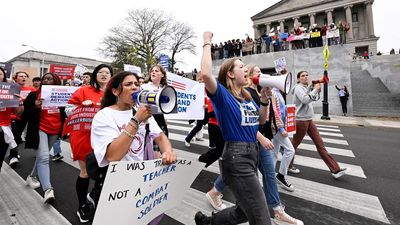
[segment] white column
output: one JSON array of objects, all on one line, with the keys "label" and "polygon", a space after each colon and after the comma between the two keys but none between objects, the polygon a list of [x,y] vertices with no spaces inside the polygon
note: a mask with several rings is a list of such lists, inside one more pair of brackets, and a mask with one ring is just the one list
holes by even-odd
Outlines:
[{"label": "white column", "polygon": [[267,23],[265,24],[266,28],[266,34],[267,36],[270,32],[271,28],[271,23]]},{"label": "white column", "polygon": [[280,33],[284,33],[284,20],[281,20],[279,21],[280,25]]},{"label": "white column", "polygon": [[347,38],[350,40],[354,39],[353,38],[353,34],[352,17],[352,13],[351,9],[353,6],[354,5],[349,5],[344,7],[345,9],[346,18],[346,22],[349,26],[350,29],[349,30],[347,33]]},{"label": "white column", "polygon": [[260,37],[260,32],[258,28],[258,25],[253,25],[254,31],[254,39],[255,39]]},{"label": "white column", "polygon": [[333,9],[329,9],[325,11],[327,15],[327,21],[328,25],[332,23],[333,23],[333,19],[332,15]]},{"label": "white column", "polygon": [[309,14],[308,14],[310,18],[310,29],[313,25],[314,23],[315,25],[315,19],[316,13],[311,13]]},{"label": "white column", "polygon": [[365,2],[366,8],[367,18],[368,28],[368,32],[369,36],[375,36],[374,32],[373,15],[372,9],[372,5],[374,1],[375,0],[369,0]]},{"label": "white column", "polygon": [[293,17],[294,23],[294,28],[297,28],[299,21],[298,23],[299,17]]}]

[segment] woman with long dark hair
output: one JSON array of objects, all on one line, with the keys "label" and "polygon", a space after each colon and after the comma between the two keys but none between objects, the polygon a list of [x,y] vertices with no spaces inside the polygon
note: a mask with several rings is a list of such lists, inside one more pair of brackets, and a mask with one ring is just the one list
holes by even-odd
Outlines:
[{"label": "woman with long dark hair", "polygon": [[[50,181],[49,152],[57,138],[60,136],[62,129],[63,123],[66,117],[64,107],[46,107],[42,106],[42,101],[44,100],[41,96],[41,90],[43,85],[61,85],[61,81],[59,77],[52,73],[46,73],[43,77],[39,88],[37,91],[29,93],[24,102],[24,118],[28,119],[28,124],[25,148],[30,148],[36,150],[36,160],[32,171],[25,181],[32,188],[37,188],[41,185],[44,192],[44,203],[50,203],[55,200],[54,191]],[[36,178],[37,174],[40,181],[40,183]]]},{"label": "woman with long dark hair", "polygon": [[[76,181],[76,191],[78,198],[79,207],[77,213],[81,223],[89,222],[92,216],[90,208],[87,201],[87,197],[91,204],[95,205],[93,194],[94,193],[87,195],[89,184],[89,178],[86,169],[86,156],[93,151],[90,142],[90,129],[86,130],[82,130],[73,132],[70,135],[70,143],[73,155],[73,160],[79,163],[80,172]],[[81,86],[71,97],[68,102],[68,104],[66,111],[68,115],[72,113],[75,108],[79,106],[84,107],[100,107],[100,102],[106,88],[106,86],[113,74],[113,71],[111,67],[105,64],[101,64],[96,67],[91,75],[90,81],[90,85]]]}]

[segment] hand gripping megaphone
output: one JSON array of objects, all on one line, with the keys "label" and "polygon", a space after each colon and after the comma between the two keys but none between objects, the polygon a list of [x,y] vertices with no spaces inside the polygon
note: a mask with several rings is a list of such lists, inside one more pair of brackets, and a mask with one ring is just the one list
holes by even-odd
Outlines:
[{"label": "hand gripping megaphone", "polygon": [[327,72],[325,74],[325,71],[323,77],[317,80],[312,80],[312,84],[322,83],[325,84],[329,83],[329,78]]},{"label": "hand gripping megaphone", "polygon": [[262,87],[266,87],[277,88],[286,94],[288,94],[290,91],[292,84],[292,74],[290,73],[284,74],[286,75],[273,76],[266,74],[261,74],[252,78],[253,83]]},{"label": "hand gripping megaphone", "polygon": [[143,90],[133,93],[132,96],[133,100],[138,104],[147,104],[157,106],[160,111],[165,114],[168,114],[172,112],[176,109],[177,105],[177,96],[176,92],[174,88],[170,86],[166,86],[160,90],[148,91],[150,90]]}]

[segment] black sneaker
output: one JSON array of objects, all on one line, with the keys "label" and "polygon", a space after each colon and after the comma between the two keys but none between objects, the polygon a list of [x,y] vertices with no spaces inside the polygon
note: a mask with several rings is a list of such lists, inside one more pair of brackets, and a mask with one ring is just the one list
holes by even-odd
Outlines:
[{"label": "black sneaker", "polygon": [[206,215],[199,211],[195,214],[195,221],[196,225],[210,225],[211,223],[211,217],[206,216]]},{"label": "black sneaker", "polygon": [[59,154],[57,154],[52,157],[52,161],[61,161],[64,157],[62,155],[58,153]]},{"label": "black sneaker", "polygon": [[84,204],[79,208],[77,212],[77,216],[78,216],[81,223],[86,223],[90,222],[93,218],[93,211],[89,204]]},{"label": "black sneaker", "polygon": [[288,191],[292,192],[294,191],[294,187],[293,185],[288,183],[285,178],[286,177],[279,173],[278,173],[276,177],[276,178],[278,182],[282,187],[283,188]]}]

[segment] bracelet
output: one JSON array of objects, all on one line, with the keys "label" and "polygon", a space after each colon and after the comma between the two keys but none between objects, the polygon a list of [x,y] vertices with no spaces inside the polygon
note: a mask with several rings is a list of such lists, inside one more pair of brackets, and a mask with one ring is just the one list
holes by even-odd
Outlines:
[{"label": "bracelet", "polygon": [[128,124],[137,130],[138,130],[138,124],[137,123],[133,121],[129,121]]},{"label": "bracelet", "polygon": [[138,126],[140,124],[137,118],[135,117],[137,116],[133,116],[131,119],[131,121],[135,122]]},{"label": "bracelet", "polygon": [[136,136],[134,135],[133,135],[126,130],[124,130],[126,129],[122,130],[122,133],[126,135],[131,138],[134,138]]},{"label": "bracelet", "polygon": [[203,48],[208,45],[211,46],[211,43],[207,42],[209,43],[205,43],[203,46]]}]

